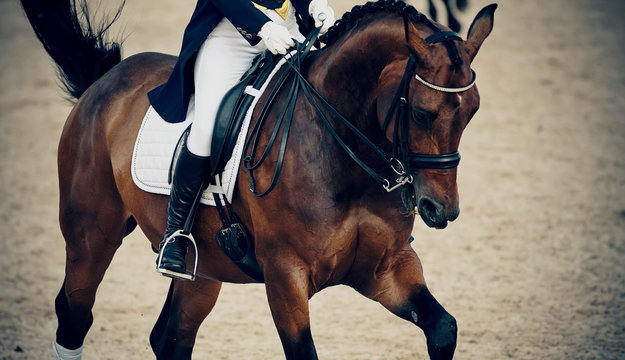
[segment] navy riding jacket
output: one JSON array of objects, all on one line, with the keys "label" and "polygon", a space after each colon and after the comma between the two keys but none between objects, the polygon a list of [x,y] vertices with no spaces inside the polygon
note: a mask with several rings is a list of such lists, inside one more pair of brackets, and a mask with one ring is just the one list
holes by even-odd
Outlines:
[{"label": "navy riding jacket", "polygon": [[[251,45],[257,44],[261,40],[257,35],[264,24],[270,20],[266,15],[255,7],[250,0],[198,0],[196,7],[184,33],[182,47],[177,61],[167,82],[154,89],[148,93],[151,104],[162,118],[173,123],[185,121],[190,96],[194,91],[194,65],[196,56],[199,49],[208,36],[225,16]],[[308,25],[311,21],[308,11],[308,7],[311,0],[290,0],[302,24]],[[276,8],[281,6],[284,0],[254,0],[257,4],[270,8]]]}]

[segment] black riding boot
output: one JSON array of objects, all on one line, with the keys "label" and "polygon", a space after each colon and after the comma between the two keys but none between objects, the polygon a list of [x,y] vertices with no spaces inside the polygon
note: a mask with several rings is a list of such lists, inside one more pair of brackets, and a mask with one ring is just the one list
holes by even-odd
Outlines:
[{"label": "black riding boot", "polygon": [[172,235],[183,228],[191,211],[195,197],[201,190],[203,182],[209,170],[209,157],[197,156],[188,150],[185,139],[180,150],[173,173],[172,186],[169,201],[167,226],[163,240],[159,243],[159,256],[157,260],[157,271],[168,277],[188,280],[193,279],[192,275],[186,273],[186,264],[185,257],[190,239],[184,235]]}]

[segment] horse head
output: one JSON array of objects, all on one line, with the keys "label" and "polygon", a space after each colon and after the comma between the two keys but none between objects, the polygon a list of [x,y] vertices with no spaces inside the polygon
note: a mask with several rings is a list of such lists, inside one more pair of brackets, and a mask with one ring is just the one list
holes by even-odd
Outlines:
[{"label": "horse head", "polygon": [[461,134],[479,107],[479,94],[475,82],[475,74],[470,66],[481,45],[493,28],[493,15],[496,5],[490,5],[480,11],[471,25],[466,42],[443,26],[420,17],[414,22],[411,17],[404,16],[403,36],[396,34],[393,60],[383,69],[379,80],[377,102],[377,120],[384,131],[386,139],[393,143],[393,156],[401,165],[401,170],[409,174],[412,186],[402,187],[404,203],[414,213],[414,208],[429,227],[442,228],[459,216],[459,203],[456,179],[459,156],[458,150]]},{"label": "horse head", "polygon": [[[458,217],[459,211],[456,177],[459,158],[458,148],[462,132],[479,107],[479,97],[471,64],[482,43],[492,30],[495,4],[486,7],[479,12],[472,24],[466,42],[446,27],[432,21],[404,2],[389,0],[383,0],[356,7],[344,16],[325,36],[326,47],[311,70],[311,81],[327,99],[335,99],[334,106],[380,148],[390,153],[384,164],[376,167],[377,179],[387,190],[400,189],[403,209],[414,215],[415,209],[429,227],[442,228]],[[378,151],[371,152],[371,147],[356,145],[363,161],[371,164]]]}]

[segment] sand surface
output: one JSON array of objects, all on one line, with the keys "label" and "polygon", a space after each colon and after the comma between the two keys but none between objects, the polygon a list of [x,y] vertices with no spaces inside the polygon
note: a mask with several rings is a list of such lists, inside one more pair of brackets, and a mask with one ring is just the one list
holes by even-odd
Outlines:
[{"label": "sand surface", "polygon": [[[419,220],[415,225],[413,246],[420,256],[431,291],[459,322],[458,359],[625,359],[625,71],[625,2],[616,0],[502,0],[496,14],[495,27],[474,63],[483,105],[464,134],[460,150],[463,157],[459,172],[461,217],[443,231],[430,230]],[[52,303],[64,277],[64,242],[58,228],[56,149],[63,123],[70,109],[56,83],[55,70],[31,30],[15,0],[0,0],[0,253],[0,359],[48,359],[57,324]],[[133,233],[118,252],[100,288],[94,310],[95,322],[85,341],[84,359],[153,359],[147,338],[165,298],[168,281],[153,271],[154,256],[140,231]],[[344,286],[325,290],[311,299],[312,332],[321,359],[427,359],[423,332]],[[194,355],[198,359],[283,359],[281,347],[261,285],[225,285],[215,309],[200,329]],[[112,31],[125,31],[125,57],[143,51],[176,52],[194,1],[158,0],[129,0],[119,24]],[[473,1],[464,19],[465,26],[487,1]],[[336,2],[337,13],[352,6],[352,2]]]}]

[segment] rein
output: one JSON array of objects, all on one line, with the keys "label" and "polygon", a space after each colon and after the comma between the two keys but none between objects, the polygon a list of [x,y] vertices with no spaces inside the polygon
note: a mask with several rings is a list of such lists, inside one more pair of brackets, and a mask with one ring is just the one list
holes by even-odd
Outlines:
[{"label": "rein", "polygon": [[[393,139],[393,152],[391,157],[381,148],[375,144],[353,124],[336,110],[308,81],[301,73],[302,60],[309,54],[315,40],[319,34],[320,27],[311,32],[303,43],[297,43],[295,54],[289,57],[283,56],[290,69],[284,71],[267,99],[243,149],[243,166],[250,174],[250,190],[257,198],[267,194],[275,187],[283,164],[289,132],[292,121],[296,100],[301,89],[329,132],[348,156],[388,192],[413,182],[412,169],[448,169],[458,167],[460,156],[458,151],[445,154],[416,154],[409,151],[406,110],[410,81],[412,77],[434,90],[443,92],[456,93],[468,90],[475,84],[475,73],[472,69],[473,79],[467,86],[453,88],[436,85],[425,80],[414,71],[415,54],[411,51],[403,76],[384,121],[383,130],[387,128],[391,121],[393,112],[397,108],[395,120]],[[323,106],[337,120],[344,125],[370,148],[398,175],[394,184],[371,168],[353,152],[336,131],[318,104],[315,99],[319,100]],[[258,161],[254,161],[262,127],[270,106],[277,95],[291,76],[296,76],[296,80],[291,85],[284,108],[281,110],[270,138]],[[257,191],[253,173],[266,159],[282,127],[282,137],[276,167],[270,184],[262,193]],[[455,67],[459,65],[458,61],[457,50],[451,40],[461,39],[458,34],[448,31],[443,31],[431,25],[437,32],[425,40],[429,43],[444,41]]]},{"label": "rein", "polygon": [[[282,73],[264,105],[258,118],[243,148],[243,167],[249,172],[250,180],[250,190],[256,197],[261,197],[269,193],[276,185],[283,164],[290,127],[292,122],[295,105],[301,85],[301,81],[294,81],[289,91],[285,105],[279,115],[269,140],[265,148],[258,161],[254,162],[259,139],[261,134],[261,130],[264,125],[267,113],[279,92],[285,84],[287,79],[291,77],[294,72],[286,70]],[[284,122],[284,128],[282,132],[282,138],[276,166],[270,185],[263,191],[259,193],[256,188],[256,183],[253,172],[260,167],[267,157],[275,141]],[[289,58],[284,55],[282,56],[290,66],[299,76],[300,80],[303,77],[299,71],[301,67],[301,62],[309,53],[321,29],[317,28],[311,32],[303,43],[296,43],[296,54]],[[297,62],[297,67],[291,63],[293,61]]]}]

